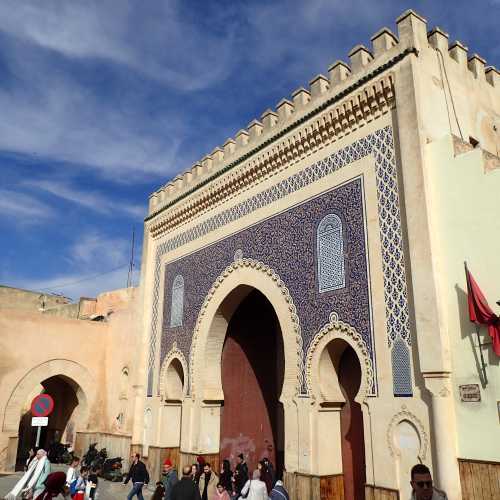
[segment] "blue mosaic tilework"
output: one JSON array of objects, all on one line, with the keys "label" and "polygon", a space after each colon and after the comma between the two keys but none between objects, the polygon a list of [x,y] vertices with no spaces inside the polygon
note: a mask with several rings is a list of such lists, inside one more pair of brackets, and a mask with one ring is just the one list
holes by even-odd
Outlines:
[{"label": "blue mosaic tilework", "polygon": [[394,341],[391,353],[391,358],[393,370],[393,391],[394,395],[402,397],[403,396],[412,396],[412,388],[411,369],[409,348],[405,341],[399,337]]},{"label": "blue mosaic tilework", "polygon": [[[362,179],[359,178],[260,223],[182,258],[167,265],[165,269],[165,304],[170,304],[173,280],[178,275],[183,274],[185,287],[184,304],[184,321],[182,327],[170,328],[170,312],[168,307],[164,308],[160,360],[164,358],[175,342],[188,360],[191,344],[191,338],[201,306],[214,281],[233,259],[236,252],[241,249],[244,256],[264,263],[276,271],[287,287],[297,309],[304,343],[304,357],[314,336],[328,320],[332,310],[361,334],[373,359],[373,349],[365,240]],[[316,237],[319,225],[326,215],[334,213],[341,218],[344,242],[346,286],[342,289],[319,293],[318,284],[316,252]]]},{"label": "blue mosaic tilework", "polygon": [[[395,157],[393,140],[392,127],[387,126],[359,140],[269,188],[238,204],[215,215],[203,222],[159,245],[155,259],[152,317],[148,366],[148,395],[152,396],[152,390],[158,331],[160,268],[160,260],[161,256],[185,244],[246,215],[260,207],[265,206],[347,165],[368,155],[373,155],[375,159],[380,233],[382,249],[388,340],[390,347],[396,338],[401,338],[410,346],[409,314],[408,310],[406,277],[404,261]],[[397,378],[401,370],[405,370],[405,366],[393,367],[393,376]]]}]

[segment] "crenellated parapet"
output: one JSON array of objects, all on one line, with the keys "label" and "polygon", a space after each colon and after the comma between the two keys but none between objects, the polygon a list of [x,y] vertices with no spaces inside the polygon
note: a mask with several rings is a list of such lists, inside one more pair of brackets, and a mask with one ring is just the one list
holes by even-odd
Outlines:
[{"label": "crenellated parapet", "polygon": [[499,89],[499,72],[493,67],[488,67],[480,56],[468,54],[467,48],[459,41],[449,45],[448,34],[437,27],[428,33],[426,20],[409,9],[396,20],[398,36],[385,26],[371,37],[371,47],[357,45],[348,54],[349,62],[337,61],[328,67],[327,75],[320,74],[311,80],[307,88],[301,87],[278,103],[275,109],[268,109],[223,144],[150,196],[149,215],[146,220],[154,220],[150,226],[153,236],[165,232],[189,219],[194,212],[199,215],[222,200],[227,200],[247,183],[266,178],[270,173],[353,131],[376,118],[394,106],[394,72],[390,70],[407,56],[438,51],[440,55],[459,65],[474,79]]},{"label": "crenellated parapet", "polygon": [[[389,111],[394,103],[394,95],[393,74],[387,73],[373,80],[369,86],[350,93],[336,105],[327,106],[300,126],[292,130],[284,129],[282,136],[254,152],[248,147],[253,136],[249,133],[238,133],[235,143],[235,150],[232,154],[234,158],[238,151],[238,144],[245,142],[245,146],[250,152],[245,156],[236,159],[235,168],[228,168],[219,176],[206,183],[203,189],[196,189],[180,203],[170,208],[163,217],[155,219],[150,229],[153,236],[165,233],[191,219],[194,215],[198,216],[235,196],[243,189],[256,185],[304,157],[347,135]],[[291,103],[284,103],[287,109]]]},{"label": "crenellated parapet", "polygon": [[[192,190],[196,186],[207,181],[211,177],[247,154],[261,144],[271,142],[276,135],[335,96],[345,94],[345,90],[350,87],[355,87],[355,83],[406,48],[398,44],[398,39],[387,27],[373,35],[371,50],[362,45],[355,46],[349,53],[349,63],[337,61],[328,68],[327,75],[319,74],[310,81],[307,88],[302,87],[293,92],[290,98],[284,98],[277,104],[275,109],[266,109],[259,118],[251,121],[247,127],[237,132],[233,138],[229,138],[226,142],[182,174],[178,176],[150,196],[150,217]],[[376,84],[367,86],[345,102],[343,106],[335,111],[335,123],[330,128],[337,133],[354,122],[356,113],[369,120],[370,110],[378,108],[376,103],[378,96],[386,93],[385,87],[377,88]],[[304,135],[310,135],[310,131]]]}]

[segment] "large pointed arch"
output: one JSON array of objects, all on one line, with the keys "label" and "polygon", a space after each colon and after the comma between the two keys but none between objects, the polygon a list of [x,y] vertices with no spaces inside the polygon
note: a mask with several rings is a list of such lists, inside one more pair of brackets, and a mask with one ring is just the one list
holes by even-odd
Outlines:
[{"label": "large pointed arch", "polygon": [[276,313],[283,337],[285,365],[284,380],[280,401],[289,401],[300,392],[303,375],[302,340],[299,320],[293,300],[285,284],[274,270],[261,262],[252,259],[238,258],[217,278],[205,299],[200,311],[194,331],[190,355],[190,393],[192,397],[210,401],[220,401],[224,399],[222,387],[220,361],[229,318],[243,298],[253,289],[260,291],[270,302]]}]

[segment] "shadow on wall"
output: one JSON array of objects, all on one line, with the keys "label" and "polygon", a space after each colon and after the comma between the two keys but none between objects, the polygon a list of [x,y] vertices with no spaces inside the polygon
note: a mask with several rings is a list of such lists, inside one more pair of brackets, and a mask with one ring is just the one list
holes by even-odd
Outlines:
[{"label": "shadow on wall", "polygon": [[483,389],[487,386],[487,381],[485,380],[481,364],[481,360],[476,332],[479,328],[479,337],[481,342],[483,351],[483,356],[487,367],[496,365],[498,366],[500,362],[500,358],[495,355],[491,347],[491,339],[485,326],[479,326],[469,321],[468,312],[468,297],[466,292],[456,283],[455,288],[459,310],[461,336],[463,339],[468,338],[474,357],[477,371]]}]

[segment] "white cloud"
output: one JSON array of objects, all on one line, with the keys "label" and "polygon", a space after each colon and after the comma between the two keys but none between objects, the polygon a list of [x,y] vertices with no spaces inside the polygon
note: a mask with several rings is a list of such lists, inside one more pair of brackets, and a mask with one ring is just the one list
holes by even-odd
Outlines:
[{"label": "white cloud", "polygon": [[0,211],[6,220],[6,216],[17,223],[29,223],[36,224],[42,219],[48,219],[54,216],[55,214],[51,207],[31,196],[11,190],[0,189]]},{"label": "white cloud", "polygon": [[[7,280],[9,285],[35,291],[47,291],[62,294],[76,300],[80,297],[96,297],[99,293],[127,287],[128,268],[130,257],[130,242],[122,238],[110,238],[96,232],[92,232],[81,235],[66,251],[67,272],[58,272],[52,276],[42,279],[21,279]],[[138,285],[140,270],[140,248],[136,248],[135,265],[132,280],[134,286]]]},{"label": "white cloud", "polygon": [[96,233],[89,233],[81,236],[69,249],[70,257],[77,265],[90,265],[94,268],[113,268],[125,264],[129,259],[130,243],[123,239],[106,238]]},{"label": "white cloud", "polygon": [[0,149],[64,162],[88,165],[119,181],[133,180],[134,176],[167,175],[176,167],[175,159],[186,128],[178,117],[166,117],[157,124],[162,130],[161,136],[153,128],[143,127],[142,116],[119,108],[108,106],[66,75],[51,75],[50,65],[26,60],[24,50],[12,56],[11,62],[25,82],[31,80],[32,84],[27,88],[22,85],[7,89],[0,88],[0,108],[3,116],[8,118],[0,121]]},{"label": "white cloud", "polygon": [[[186,141],[192,132],[191,117],[185,112],[189,92],[206,88],[226,77],[233,65],[232,28],[205,30],[198,21],[183,14],[176,2],[152,2],[146,9],[141,3],[121,1],[72,2],[49,0],[45,2],[7,0],[0,2],[0,31],[5,34],[0,52],[0,61],[7,69],[0,85],[0,108],[5,119],[0,121],[0,150],[32,156],[44,161],[52,161],[92,167],[109,179],[119,182],[130,182],[171,177],[193,160],[192,150],[199,146]],[[171,88],[187,93],[185,98],[164,99],[156,108],[149,101],[148,89],[165,87],[164,96],[168,96]],[[97,74],[104,68],[110,78]],[[113,99],[106,99],[106,92],[114,92]]]},{"label": "white cloud", "polygon": [[[10,286],[15,286],[30,290],[57,293],[69,297],[74,300],[78,300],[81,297],[95,297],[101,293],[126,287],[128,270],[126,266],[108,273],[99,275],[92,272],[60,274],[48,279],[42,280],[32,280],[20,281]],[[134,284],[137,285],[137,273],[135,273]]]},{"label": "white cloud", "polygon": [[98,192],[94,191],[84,191],[77,189],[66,183],[60,181],[42,180],[36,181],[24,181],[21,185],[42,190],[60,198],[75,203],[99,213],[109,215],[115,215],[120,212],[125,213],[137,219],[142,219],[146,214],[146,206],[131,204],[128,202],[119,202],[112,200],[110,196],[105,196]]},{"label": "white cloud", "polygon": [[175,1],[149,3],[146,9],[143,3],[123,0],[78,2],[47,0],[42,3],[35,0],[21,3],[17,0],[4,0],[0,5],[1,29],[15,36],[23,38],[42,47],[56,51],[70,57],[87,58],[101,58],[123,65],[148,77],[156,79],[174,88],[184,91],[203,89],[224,78],[231,69],[233,29],[228,23],[223,30],[205,30],[200,24],[181,14],[182,5]]}]

